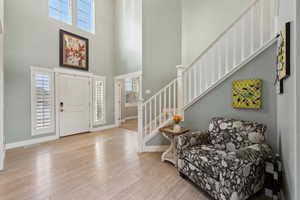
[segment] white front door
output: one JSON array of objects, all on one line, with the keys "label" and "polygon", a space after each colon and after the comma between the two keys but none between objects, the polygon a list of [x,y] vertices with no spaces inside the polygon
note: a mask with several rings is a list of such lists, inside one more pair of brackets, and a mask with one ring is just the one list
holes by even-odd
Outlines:
[{"label": "white front door", "polygon": [[89,78],[85,77],[70,75],[65,75],[63,74],[59,76],[58,98],[59,108],[58,107],[59,116],[60,136],[66,136],[75,134],[79,133],[88,132],[90,127],[90,93]]}]

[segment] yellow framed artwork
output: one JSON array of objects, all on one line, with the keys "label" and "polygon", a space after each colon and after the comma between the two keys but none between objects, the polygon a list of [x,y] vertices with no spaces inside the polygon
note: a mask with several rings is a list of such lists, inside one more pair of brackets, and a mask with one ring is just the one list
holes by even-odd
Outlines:
[{"label": "yellow framed artwork", "polygon": [[262,105],[261,99],[262,95],[261,92],[262,84],[262,80],[257,79],[255,80],[239,80],[233,81],[232,86],[232,106],[235,108],[256,109],[260,109]]}]

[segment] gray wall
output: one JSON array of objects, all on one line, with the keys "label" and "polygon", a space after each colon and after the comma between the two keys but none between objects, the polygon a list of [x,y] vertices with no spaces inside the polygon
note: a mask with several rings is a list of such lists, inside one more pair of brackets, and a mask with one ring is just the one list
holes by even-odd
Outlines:
[{"label": "gray wall", "polygon": [[30,112],[30,66],[36,66],[52,68],[59,67],[59,29],[63,29],[83,36],[89,38],[90,42],[90,72],[107,77],[107,106],[106,110],[111,111],[106,114],[108,124],[112,124],[114,119],[113,116],[113,91],[110,87],[113,85],[114,51],[114,20],[115,18],[114,1],[110,0],[99,0],[95,1],[96,11],[96,33],[95,35],[81,31],[74,26],[67,25],[49,18],[48,15],[48,0],[39,1],[35,0],[9,0],[5,2],[5,23],[6,27],[5,42],[5,53],[4,57],[5,67],[5,129],[6,143],[16,142],[31,139]]},{"label": "gray wall", "polygon": [[[143,96],[145,100],[152,96],[160,89],[176,77],[176,65],[181,64],[181,0],[143,0],[143,78],[142,82],[143,92]],[[167,142],[160,134],[151,141],[146,144],[149,145],[159,145],[167,143]],[[147,89],[151,90],[151,94],[144,94]]]},{"label": "gray wall", "polygon": [[296,153],[297,143],[296,145],[298,131],[296,131],[296,125],[300,123],[296,121],[296,102],[300,103],[296,99],[296,91],[297,93],[296,86],[300,84],[296,82],[296,45],[296,34],[299,38],[299,32],[296,32],[296,20],[295,16],[296,6],[296,0],[280,0],[280,16],[279,18],[280,26],[283,26],[285,22],[292,21],[292,34],[291,43],[292,47],[291,56],[291,75],[288,79],[284,81],[284,94],[277,96],[277,113],[278,111],[277,117],[278,133],[280,136],[280,152],[283,160],[284,178],[284,192],[287,200],[293,200],[300,199],[296,197],[296,191],[300,189],[296,187],[296,183],[297,171],[297,158],[299,161],[299,153],[298,158]]},{"label": "gray wall", "polygon": [[137,117],[138,115],[138,110],[137,106],[133,106],[131,107],[125,107],[125,116],[126,118],[131,117]]},{"label": "gray wall", "polygon": [[[3,155],[4,149],[4,123],[3,108],[3,104],[4,96],[3,98],[4,90],[4,79],[3,72],[4,74],[3,66],[4,62],[3,60],[3,56],[4,40],[3,42],[4,33],[0,33],[0,112],[1,110],[0,117],[0,163],[2,162],[1,160]],[[4,1],[2,0],[0,0],[0,17],[2,25],[3,27],[4,11]],[[1,164],[0,166],[0,170],[2,168]]]},{"label": "gray wall", "polygon": [[[276,90],[274,86],[275,63],[276,57],[276,47],[273,45],[253,60],[224,82],[195,104],[185,111],[185,118],[184,125],[194,130],[207,130],[210,119],[217,116],[224,117],[255,121],[266,124],[268,128],[266,134],[267,141],[275,150],[277,143],[276,112]],[[257,110],[249,109],[236,109],[232,108],[232,80],[246,80],[248,79],[260,79],[263,81],[262,92],[262,109]]]},{"label": "gray wall", "polygon": [[224,1],[216,0],[182,0],[182,11],[183,9],[182,18],[182,62],[184,65],[188,65],[201,54],[201,52],[205,49],[239,16],[244,9],[246,9],[252,0],[228,0]]},{"label": "gray wall", "polygon": [[[297,26],[296,32],[299,33],[295,36],[297,37],[296,42],[297,49],[296,50],[296,63],[299,67],[300,61],[300,17],[300,2],[298,1],[296,1],[296,28]],[[297,101],[295,102],[300,102],[300,72],[299,68],[298,68],[296,76],[296,82],[297,92],[296,90],[297,96]],[[297,166],[296,169],[299,169],[300,167],[300,134],[297,134],[297,142],[296,147],[297,145],[297,150],[296,155],[298,155],[296,158],[297,162]],[[300,185],[300,174],[299,170],[295,173],[297,173],[296,177],[299,178],[295,181],[297,181],[296,188],[298,188],[298,190],[296,190],[297,194],[296,195],[296,199],[299,199],[300,197],[300,189],[299,191]],[[299,122],[300,116],[300,106],[297,106],[297,115],[296,120],[297,118]],[[296,123],[297,127],[297,131],[295,132],[299,133],[300,127],[300,123]]]},{"label": "gray wall", "polygon": [[[147,99],[153,95],[166,84],[176,77],[176,65],[181,64],[181,0],[143,0],[143,75],[143,88],[144,98]],[[152,90],[150,95],[144,93],[146,89]]]},{"label": "gray wall", "polygon": [[130,73],[133,72],[140,71],[142,67],[141,64],[141,44],[140,34],[141,30],[140,19],[141,21],[140,15],[141,5],[140,0],[116,0],[116,33],[115,31],[116,39],[116,68],[115,70],[117,75]]}]

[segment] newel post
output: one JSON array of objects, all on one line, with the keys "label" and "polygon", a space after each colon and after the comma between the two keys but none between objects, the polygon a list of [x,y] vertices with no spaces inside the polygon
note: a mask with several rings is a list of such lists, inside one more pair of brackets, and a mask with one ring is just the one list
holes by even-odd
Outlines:
[{"label": "newel post", "polygon": [[138,105],[138,152],[140,152],[140,153],[144,151],[144,130],[143,123],[144,125],[143,120],[144,120],[143,117],[143,106],[144,100],[141,98],[139,98]]},{"label": "newel post", "polygon": [[186,68],[182,65],[178,65],[177,67],[176,65],[177,71],[177,87],[178,109],[177,113],[183,117],[184,117],[184,108],[183,110],[184,104],[184,81],[183,77],[185,69]]}]

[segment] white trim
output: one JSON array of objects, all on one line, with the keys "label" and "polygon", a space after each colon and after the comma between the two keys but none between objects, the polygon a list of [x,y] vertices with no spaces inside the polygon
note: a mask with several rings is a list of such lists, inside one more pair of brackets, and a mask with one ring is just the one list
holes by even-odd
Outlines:
[{"label": "white trim", "polygon": [[136,72],[131,73],[120,75],[115,77],[115,80],[120,79],[124,79],[137,78],[141,76],[142,75],[142,71],[138,71]]},{"label": "white trim", "polygon": [[0,149],[0,171],[4,169],[4,165],[5,155],[5,149]]},{"label": "white trim", "polygon": [[125,103],[125,107],[128,108],[133,107],[137,107],[138,105],[138,103]]},{"label": "white trim", "polygon": [[77,70],[68,69],[62,68],[54,68],[54,72],[56,72],[62,74],[75,75],[87,77],[92,77],[90,78],[94,77],[94,74],[93,73]]},{"label": "white trim", "polygon": [[12,149],[14,148],[23,147],[25,146],[37,144],[51,141],[59,139],[56,135],[52,135],[54,136],[49,136],[45,137],[32,139],[18,142],[6,144],[6,150]]},{"label": "white trim", "polygon": [[149,146],[145,145],[143,151],[144,152],[162,152],[166,151],[169,147],[171,145],[163,145],[153,146]]},{"label": "white trim", "polygon": [[93,128],[89,131],[94,132],[102,131],[115,128],[119,127],[115,124],[111,124],[113,125],[109,125],[98,127]]},{"label": "white trim", "polygon": [[[39,67],[32,66],[30,67],[31,71],[30,73],[31,87],[31,94],[30,92],[31,100],[31,106],[30,104],[31,110],[31,135],[34,136],[43,135],[56,132],[55,131],[55,92],[54,81],[55,83],[54,77],[54,73],[52,69]],[[51,97],[51,116],[52,118],[50,127],[46,128],[44,128],[41,130],[37,130],[35,129],[36,125],[36,95],[35,78],[35,74],[40,74],[44,74],[49,76],[50,85]]]},{"label": "white trim", "polygon": [[138,119],[138,116],[129,116],[131,117],[127,117],[124,119],[125,121],[128,120]]}]

